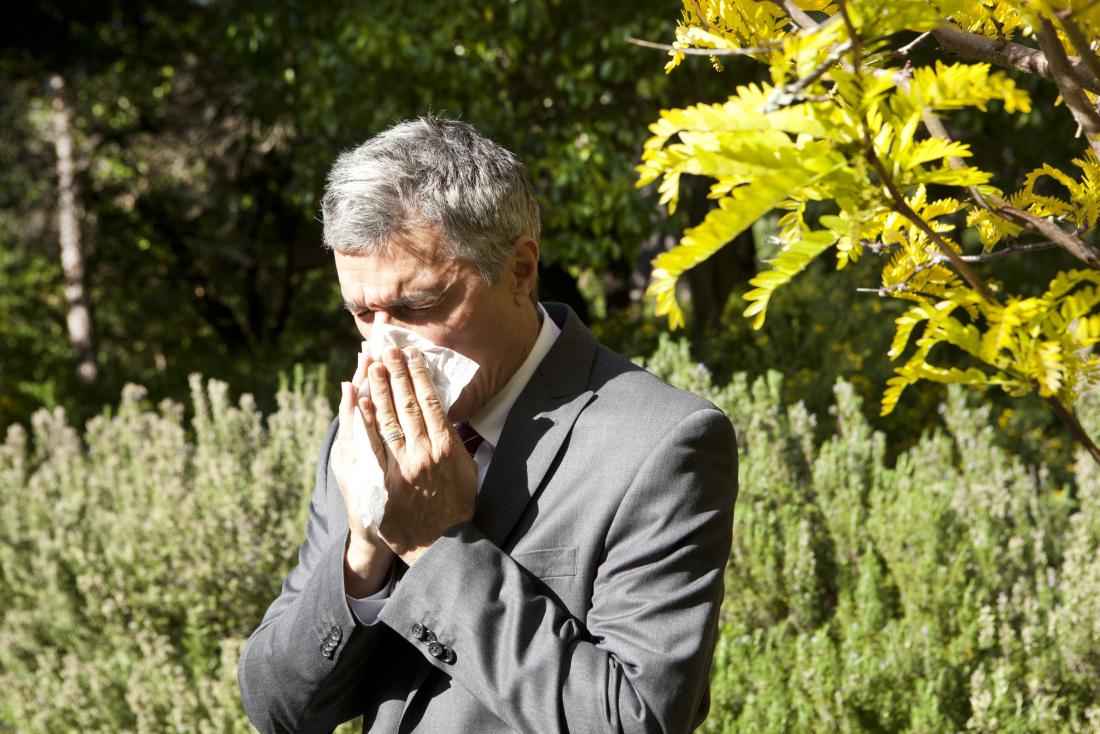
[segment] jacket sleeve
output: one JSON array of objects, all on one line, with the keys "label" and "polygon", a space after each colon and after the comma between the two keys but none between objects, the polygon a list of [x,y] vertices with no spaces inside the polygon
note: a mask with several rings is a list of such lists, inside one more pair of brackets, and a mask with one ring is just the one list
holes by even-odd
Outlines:
[{"label": "jacket sleeve", "polygon": [[357,696],[364,665],[377,643],[384,626],[358,627],[346,603],[343,574],[345,549],[348,535],[347,516],[338,488],[329,484],[328,458],[337,428],[335,422],[325,437],[317,467],[316,484],[309,509],[306,540],[300,548],[298,563],[285,579],[279,597],[273,602],[244,648],[238,666],[238,679],[245,711],[256,728],[264,734],[276,732],[330,732],[337,725],[362,713],[362,696]]},{"label": "jacket sleeve", "polygon": [[[732,426],[721,412],[706,408],[684,417],[637,469],[604,541],[603,558],[593,585],[592,607],[583,622],[536,589],[523,569],[468,522],[452,528],[407,571],[379,618],[516,731],[684,732],[700,722],[706,711],[709,671],[723,591],[723,571],[731,546],[733,505],[736,497],[736,452]],[[411,625],[422,621],[437,630],[445,630],[452,654],[431,656]]]}]

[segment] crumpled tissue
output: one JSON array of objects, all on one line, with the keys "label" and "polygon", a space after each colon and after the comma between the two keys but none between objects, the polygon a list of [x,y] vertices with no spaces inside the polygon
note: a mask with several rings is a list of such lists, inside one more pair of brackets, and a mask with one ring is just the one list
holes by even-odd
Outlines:
[{"label": "crumpled tissue", "polygon": [[[375,361],[381,361],[384,348],[395,345],[406,354],[409,347],[418,348],[423,355],[444,410],[448,412],[479,368],[476,362],[452,350],[437,345],[409,330],[383,323],[371,326],[371,340],[362,342],[362,352]],[[356,459],[351,471],[349,492],[364,526],[379,526],[383,519],[388,497],[383,470],[376,460],[358,407],[356,407],[352,436],[352,447]]]}]

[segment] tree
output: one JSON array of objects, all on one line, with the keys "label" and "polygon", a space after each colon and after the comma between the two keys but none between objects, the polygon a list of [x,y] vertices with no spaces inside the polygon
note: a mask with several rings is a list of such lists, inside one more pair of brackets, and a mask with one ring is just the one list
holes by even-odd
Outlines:
[{"label": "tree", "polygon": [[[1100,248],[1093,241],[1100,212],[1100,138],[1100,63],[1090,45],[1100,34],[1100,5],[1081,2],[1067,7],[1023,2],[942,0],[687,0],[666,71],[671,71],[689,54],[748,57],[767,64],[771,82],[738,87],[727,102],[667,110],[651,128],[640,168],[640,186],[660,180],[661,201],[674,209],[683,174],[713,177],[710,196],[718,202],[700,223],[686,231],[678,246],[656,258],[649,292],[673,328],[684,323],[675,288],[681,276],[764,216],[778,209],[778,251],[769,269],[753,278],[745,315],[762,325],[771,295],[819,257],[832,252],[840,269],[870,253],[880,257],[882,283],[872,292],[912,303],[896,320],[890,359],[909,353],[882,395],[882,413],[890,413],[907,387],[920,380],[998,387],[1015,396],[1038,390],[1098,463],[1100,452],[1071,412],[1078,393],[1100,381],[1100,357],[1092,349],[1100,340]],[[995,173],[962,160],[972,155],[970,143],[953,139],[944,120],[958,110],[1000,108],[1010,115],[1029,112],[1032,98],[1009,74],[991,69],[990,62],[1043,78],[1056,87],[1087,143],[1067,169],[1045,163],[1026,174],[1011,195],[993,183]],[[1013,293],[980,272],[978,266],[1058,247],[1076,262],[1036,290]],[[929,40],[976,63],[918,59],[914,51]]]},{"label": "tree", "polygon": [[85,282],[85,257],[80,235],[78,207],[73,174],[73,140],[71,111],[64,98],[64,79],[56,75],[49,81],[54,93],[52,104],[52,116],[54,139],[57,159],[58,195],[58,226],[62,265],[66,280],[65,293],[68,311],[66,322],[71,343],[78,361],[77,376],[82,383],[94,383],[98,374],[93,337],[92,317]]},{"label": "tree", "polygon": [[[155,395],[184,395],[187,374],[195,370],[271,396],[280,372],[297,362],[326,363],[343,372],[358,337],[340,316],[330,257],[321,249],[317,210],[325,173],[338,153],[395,122],[427,112],[463,118],[517,153],[529,166],[543,205],[543,260],[554,269],[541,283],[549,292],[555,275],[568,286],[579,268],[605,273],[625,292],[639,243],[663,241],[682,226],[654,213],[652,197],[637,197],[630,170],[645,134],[634,123],[657,114],[660,100],[715,93],[724,80],[694,74],[686,88],[673,87],[647,53],[625,46],[626,37],[655,35],[664,24],[664,2],[647,0],[630,5],[554,0],[499,4],[462,1],[440,8],[417,2],[309,4],[292,0],[257,5],[236,0],[163,4],[140,0],[45,0],[31,6],[27,32],[0,46],[0,109],[11,122],[0,135],[0,309],[0,340],[19,356],[0,359],[0,425],[29,416],[35,402],[60,402],[86,416],[116,397],[124,381],[141,381]],[[73,178],[80,191],[87,284],[101,375],[93,390],[76,382],[74,352],[65,338],[65,275],[46,261],[56,261],[58,199],[52,139],[39,119],[49,106],[48,79],[64,76],[73,134]]]}]

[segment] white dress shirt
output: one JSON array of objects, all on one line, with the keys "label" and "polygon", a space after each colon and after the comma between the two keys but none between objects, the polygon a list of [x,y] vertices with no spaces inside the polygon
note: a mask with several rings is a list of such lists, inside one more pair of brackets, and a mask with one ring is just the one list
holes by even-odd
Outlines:
[{"label": "white dress shirt", "polygon": [[[549,351],[560,333],[560,329],[548,315],[540,303],[538,308],[541,324],[539,333],[528,356],[503,389],[499,392],[469,420],[470,426],[484,439],[473,457],[477,467],[477,479],[479,492],[486,475],[492,456],[499,441],[508,414],[538,366]],[[350,609],[361,625],[370,626],[376,623],[379,613],[392,592],[395,582],[391,569],[389,579],[383,589],[375,594],[362,598],[346,597]]]}]

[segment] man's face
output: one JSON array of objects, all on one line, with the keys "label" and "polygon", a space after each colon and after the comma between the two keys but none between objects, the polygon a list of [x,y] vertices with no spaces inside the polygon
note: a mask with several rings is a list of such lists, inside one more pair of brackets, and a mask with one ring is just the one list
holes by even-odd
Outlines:
[{"label": "man's face", "polygon": [[369,340],[373,324],[388,323],[408,329],[438,345],[447,347],[479,363],[479,370],[449,413],[454,422],[470,418],[505,384],[524,359],[537,333],[537,319],[529,295],[537,260],[537,245],[519,240],[512,259],[496,285],[486,285],[472,264],[439,255],[441,236],[432,229],[419,229],[400,236],[382,253],[374,255],[346,255],[335,251],[335,262],[345,307],[352,313],[364,340]]}]

